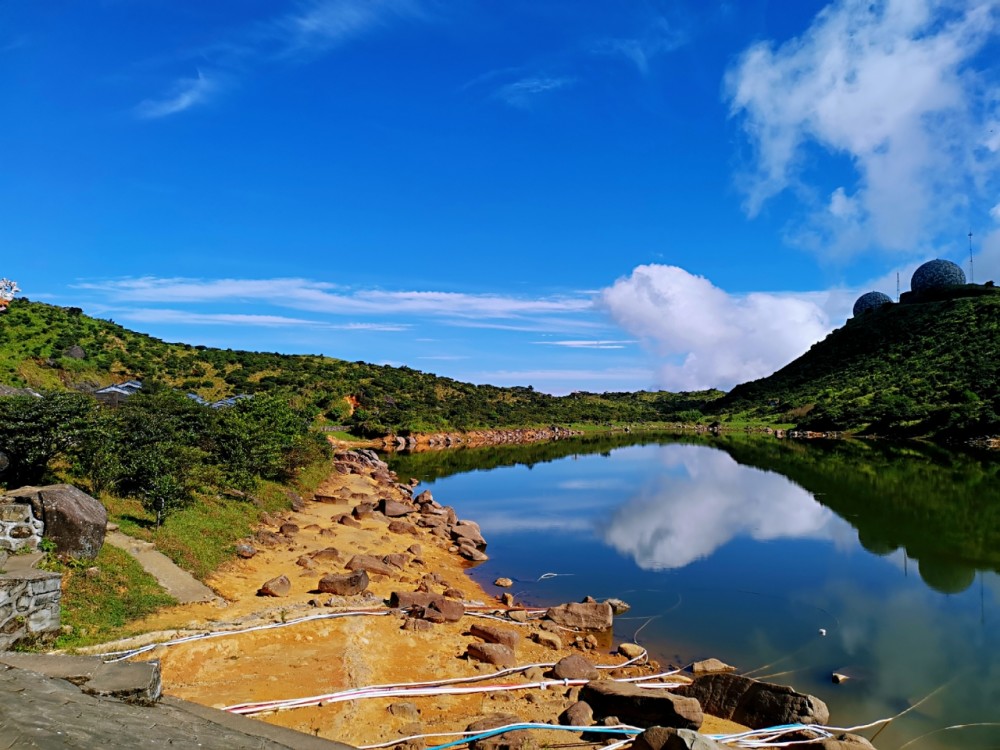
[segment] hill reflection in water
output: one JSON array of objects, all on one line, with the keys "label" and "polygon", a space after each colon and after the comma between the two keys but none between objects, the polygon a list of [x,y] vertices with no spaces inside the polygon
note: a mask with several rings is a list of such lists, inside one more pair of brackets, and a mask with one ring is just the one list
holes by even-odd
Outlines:
[{"label": "hill reflection in water", "polygon": [[[519,600],[545,605],[592,595],[624,597],[634,608],[615,625],[620,639],[636,636],[662,659],[683,663],[710,655],[818,695],[830,704],[835,722],[861,723],[893,715],[946,686],[879,735],[877,747],[890,749],[948,725],[994,721],[1000,688],[1000,639],[996,630],[1000,609],[1000,485],[994,456],[943,451],[934,447],[860,442],[786,442],[770,438],[686,436],[592,438],[537,446],[509,446],[391,457],[401,477],[417,476],[441,500],[482,525],[491,560],[473,572],[487,587],[496,575],[513,576]],[[982,728],[939,733],[912,743],[915,750],[997,747],[1000,731]],[[847,671],[854,679],[836,687],[829,681],[832,671]],[[565,574],[538,581],[545,571]]]}]

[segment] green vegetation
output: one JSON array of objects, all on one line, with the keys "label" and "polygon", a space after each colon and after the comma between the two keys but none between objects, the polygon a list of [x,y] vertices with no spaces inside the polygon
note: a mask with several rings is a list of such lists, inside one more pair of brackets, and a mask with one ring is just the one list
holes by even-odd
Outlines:
[{"label": "green vegetation", "polygon": [[879,435],[910,436],[936,435],[947,439],[1000,433],[1000,288],[974,287],[975,297],[963,286],[950,294],[938,293],[940,299],[913,304],[889,304],[858,319],[852,319],[798,359],[767,378],[739,385],[725,396],[705,408],[721,420],[744,419],[795,423],[800,429],[857,431]]},{"label": "green vegetation", "polygon": [[63,587],[61,620],[67,631],[58,637],[53,648],[71,648],[123,638],[136,634],[127,624],[152,613],[159,608],[176,602],[126,552],[105,544],[95,561],[85,564],[72,561],[60,561],[52,555],[47,556],[44,567],[63,574]]},{"label": "green vegetation", "polygon": [[[266,393],[287,398],[294,407],[314,415],[317,425],[346,425],[354,435],[371,436],[576,423],[596,425],[674,421],[700,417],[705,402],[723,395],[720,391],[689,393],[650,392],[597,394],[581,392],[558,398],[527,387],[504,388],[464,383],[402,367],[379,366],[319,356],[247,352],[171,344],[126,329],[114,323],[88,317],[75,308],[64,308],[18,299],[0,319],[0,384],[48,389],[92,388],[132,378],[167,386],[214,400],[240,393]],[[75,345],[83,349],[83,359],[66,356]]]}]

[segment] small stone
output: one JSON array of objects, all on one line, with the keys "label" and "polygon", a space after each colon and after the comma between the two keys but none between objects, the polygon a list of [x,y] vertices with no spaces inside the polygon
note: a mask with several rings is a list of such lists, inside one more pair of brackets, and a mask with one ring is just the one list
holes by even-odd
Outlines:
[{"label": "small stone", "polygon": [[553,650],[560,650],[563,646],[560,636],[554,633],[546,631],[540,631],[532,635],[532,639],[538,644]]},{"label": "small stone", "polygon": [[637,659],[647,652],[642,646],[634,643],[623,643],[618,646],[618,653],[630,659]]},{"label": "small stone", "polygon": [[506,592],[501,595],[500,599],[501,603],[507,607],[513,607],[515,603],[515,600],[513,595],[507,592]]},{"label": "small stone", "polygon": [[420,544],[414,543],[407,548],[406,552],[415,557],[419,558],[422,553],[422,548]]},{"label": "small stone", "polygon": [[290,581],[286,576],[282,575],[265,582],[257,592],[257,596],[283,597],[290,593],[291,587]]},{"label": "small stone", "polygon": [[432,630],[435,625],[430,621],[414,617],[408,617],[404,622],[402,629],[411,631],[420,632]]},{"label": "small stone", "polygon": [[236,545],[235,550],[237,556],[243,559],[249,559],[253,557],[257,554],[257,550],[252,545],[243,543]]},{"label": "small stone", "polygon": [[337,523],[341,525],[359,528],[361,527],[361,524],[355,519],[351,516],[346,514],[341,516],[337,519]]},{"label": "small stone", "polygon": [[512,649],[501,644],[493,643],[474,643],[468,645],[466,653],[468,657],[476,661],[503,667],[511,667],[516,665],[515,655]]},{"label": "small stone", "polygon": [[499,577],[494,581],[494,585],[504,588],[508,588],[512,587],[514,583],[512,579],[505,577]]},{"label": "small stone", "polygon": [[840,684],[851,678],[847,675],[842,673],[833,672],[831,676],[832,682],[835,684]]},{"label": "small stone", "polygon": [[388,530],[393,533],[402,534],[418,535],[419,533],[418,528],[413,524],[405,521],[395,520],[388,524]]},{"label": "small stone", "polygon": [[315,568],[315,563],[311,557],[307,555],[304,555],[299,557],[296,561],[296,565],[304,568],[309,569]]},{"label": "small stone", "polygon": [[626,602],[618,598],[610,598],[605,600],[605,603],[611,606],[613,614],[617,616],[624,614],[630,610],[631,606]]},{"label": "small stone", "polygon": [[290,536],[295,534],[299,532],[299,526],[293,523],[285,523],[280,526],[279,531],[282,535],[286,536]]},{"label": "small stone", "polygon": [[529,621],[528,613],[524,610],[511,610],[507,613],[509,618],[513,621],[521,623],[525,623]]},{"label": "small stone", "polygon": [[520,640],[520,635],[516,632],[512,630],[491,625],[475,623],[469,629],[470,635],[480,638],[485,641],[491,643],[499,643],[507,646],[513,650],[516,648]]},{"label": "small stone", "polygon": [[691,666],[691,671],[696,674],[723,673],[736,672],[736,667],[727,664],[715,658],[710,658],[705,660],[694,662]]},{"label": "small stone", "polygon": [[443,595],[447,598],[460,600],[464,600],[464,593],[461,591],[453,587],[445,589]]},{"label": "small stone", "polygon": [[589,726],[593,725],[593,711],[587,702],[577,701],[560,714],[558,718],[559,723],[564,726]]},{"label": "small stone", "polygon": [[311,553],[310,557],[317,562],[330,562],[337,563],[343,560],[343,554],[335,548],[331,547],[328,547]]}]

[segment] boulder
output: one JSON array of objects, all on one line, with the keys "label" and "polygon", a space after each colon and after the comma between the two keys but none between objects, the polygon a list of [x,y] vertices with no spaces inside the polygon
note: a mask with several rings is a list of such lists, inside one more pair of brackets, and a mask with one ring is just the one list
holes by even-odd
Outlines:
[{"label": "boulder", "polygon": [[558,718],[559,723],[564,726],[589,726],[593,725],[593,710],[585,701],[577,701],[560,714]]},{"label": "boulder", "polygon": [[512,667],[516,665],[515,655],[512,649],[501,644],[491,643],[473,643],[468,645],[466,653],[469,658],[481,662],[503,667]]},{"label": "boulder", "polygon": [[256,548],[249,544],[244,543],[236,545],[235,550],[237,556],[243,559],[249,559],[253,557],[257,554]]},{"label": "boulder", "polygon": [[423,619],[438,623],[443,622],[457,622],[465,615],[465,606],[459,601],[442,597],[435,598],[423,611]]},{"label": "boulder", "polygon": [[318,592],[332,594],[340,596],[352,596],[361,593],[366,590],[369,584],[369,576],[365,570],[359,570],[348,574],[329,574],[321,578],[317,586]]},{"label": "boulder", "polygon": [[563,646],[562,639],[558,634],[546,631],[541,631],[533,634],[532,639],[538,644],[553,650],[561,650]]},{"label": "boulder", "polygon": [[499,643],[507,646],[513,650],[516,648],[520,640],[520,635],[511,629],[498,627],[491,625],[475,623],[469,629],[470,635],[491,643]]},{"label": "boulder", "polygon": [[393,520],[388,525],[388,531],[399,534],[406,534],[415,535],[419,534],[417,526],[406,521],[398,520]]},{"label": "boulder", "polygon": [[415,592],[400,592],[396,591],[391,593],[389,601],[390,608],[409,609],[416,607],[424,608],[428,607],[437,600],[444,598],[440,595],[427,592],[413,591]]},{"label": "boulder", "polygon": [[632,750],[727,750],[726,746],[720,744],[706,736],[689,729],[680,729],[655,726],[648,729],[636,737],[632,745]]},{"label": "boulder", "polygon": [[282,597],[286,596],[290,593],[291,587],[290,581],[286,576],[282,575],[269,580],[262,584],[257,593],[258,596]]},{"label": "boulder", "polygon": [[353,556],[348,562],[345,567],[349,570],[355,571],[360,570],[364,570],[371,574],[377,574],[389,576],[393,574],[393,567],[388,564],[384,560],[371,555],[363,554],[359,554]]},{"label": "boulder", "polygon": [[292,536],[300,531],[299,525],[292,523],[283,523],[279,529],[279,533],[285,536]]},{"label": "boulder", "polygon": [[513,580],[507,577],[500,577],[495,580],[493,585],[504,588],[509,588],[513,586]]},{"label": "boulder", "polygon": [[612,609],[614,615],[617,616],[627,613],[631,609],[631,605],[619,598],[610,598],[605,600],[605,601]]},{"label": "boulder", "polygon": [[330,562],[335,563],[341,562],[343,558],[343,554],[335,548],[331,547],[328,547],[311,553],[310,556],[314,561],[322,563]]},{"label": "boulder", "polygon": [[716,673],[698,677],[689,685],[676,689],[676,694],[698,700],[707,713],[756,729],[783,724],[797,723],[812,724],[827,724],[829,720],[829,711],[825,703],[814,696],[798,693],[790,687],[757,681],[750,678],[728,673]]},{"label": "boulder", "polygon": [[410,557],[401,553],[392,553],[387,555],[382,559],[385,563],[393,567],[401,570],[407,566],[410,561]]},{"label": "boulder", "polygon": [[5,501],[29,503],[35,518],[44,523],[44,537],[55,543],[57,552],[74,558],[95,559],[104,542],[108,514],[100,502],[72,485],[57,484],[40,487],[25,487],[6,493]]},{"label": "boulder", "polygon": [[390,499],[383,498],[378,501],[377,509],[387,517],[392,518],[401,517],[416,512],[416,508]]},{"label": "boulder", "polygon": [[552,669],[552,674],[555,678],[565,680],[595,680],[599,677],[599,673],[596,667],[587,659],[578,655],[571,655],[561,659],[556,663]]},{"label": "boulder", "polygon": [[659,689],[644,689],[633,684],[608,681],[592,681],[581,688],[580,699],[588,703],[598,717],[615,716],[626,723],[641,727],[662,726],[689,729],[699,729],[703,721],[702,706],[694,698],[682,696],[670,691]]},{"label": "boulder", "polygon": [[612,627],[613,621],[612,607],[606,603],[569,603],[547,609],[545,617],[561,626],[581,630],[608,630]]}]

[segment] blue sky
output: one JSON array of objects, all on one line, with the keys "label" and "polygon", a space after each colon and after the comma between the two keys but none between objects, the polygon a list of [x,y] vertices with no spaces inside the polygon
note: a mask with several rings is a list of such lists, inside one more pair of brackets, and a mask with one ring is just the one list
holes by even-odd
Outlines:
[{"label": "blue sky", "polygon": [[87,3],[11,0],[0,7],[0,89],[5,94],[0,142],[0,275],[16,279],[28,297],[72,306],[168,340],[406,365],[474,382],[528,385],[551,392],[722,387],[770,373],[842,323],[858,293],[874,288],[894,294],[897,270],[905,288],[916,264],[935,256],[968,263],[968,230],[973,230],[977,281],[1000,275],[1000,2],[965,0],[675,2],[362,0],[103,0]]}]

